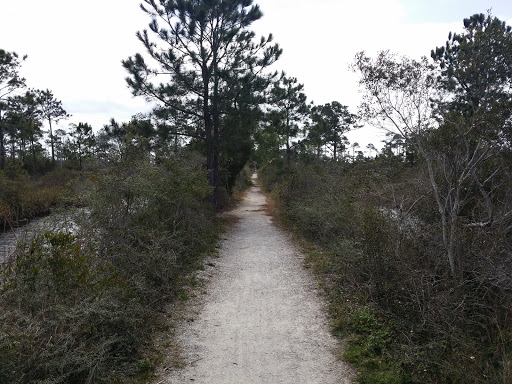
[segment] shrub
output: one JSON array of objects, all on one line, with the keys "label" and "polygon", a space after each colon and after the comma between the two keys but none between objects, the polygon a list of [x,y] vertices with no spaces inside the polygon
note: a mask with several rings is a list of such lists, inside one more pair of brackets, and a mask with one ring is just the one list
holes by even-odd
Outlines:
[{"label": "shrub", "polygon": [[24,224],[30,219],[48,214],[50,210],[60,204],[68,183],[76,175],[66,170],[58,170],[48,173],[44,176],[32,179],[24,172],[20,170],[16,173],[9,169],[5,171],[0,171],[0,222],[3,222],[5,228],[1,229],[7,229],[8,225],[15,227]]},{"label": "shrub", "polygon": [[100,263],[101,258],[88,252],[77,238],[67,233],[46,233],[34,238],[28,245],[20,244],[13,261],[4,267],[1,292],[1,316],[0,348],[8,353],[0,355],[0,382],[13,383],[31,383],[40,382],[69,383],[94,382],[97,376],[107,376],[110,369],[128,362],[128,358],[134,350],[142,325],[142,309],[128,282],[121,278],[113,267],[107,263]]},{"label": "shrub", "polygon": [[[510,250],[509,223],[497,221],[488,227],[473,227],[460,225],[458,252],[464,254],[465,264],[459,276],[452,276],[447,267],[435,202],[425,183],[423,164],[408,166],[400,162],[379,160],[350,163],[297,164],[288,171],[268,166],[260,174],[265,185],[270,185],[275,206],[284,223],[307,240],[309,251],[308,261],[319,274],[329,299],[336,333],[347,338],[346,358],[361,370],[360,383],[502,383],[510,381],[511,372],[512,326],[510,309],[512,305]],[[498,209],[510,210],[510,205]],[[503,204],[510,204],[504,196]]]},{"label": "shrub", "polygon": [[37,383],[117,383],[129,381],[132,376],[148,377],[153,366],[143,352],[151,339],[151,334],[156,325],[156,313],[181,294],[187,273],[200,266],[202,257],[216,242],[218,230],[213,210],[206,201],[209,191],[201,158],[189,153],[185,157],[161,159],[158,165],[145,156],[128,156],[118,162],[91,175],[81,198],[89,206],[76,217],[72,233],[64,231],[41,234],[25,244],[20,244],[13,259],[3,266],[0,285],[0,382],[20,384]]}]

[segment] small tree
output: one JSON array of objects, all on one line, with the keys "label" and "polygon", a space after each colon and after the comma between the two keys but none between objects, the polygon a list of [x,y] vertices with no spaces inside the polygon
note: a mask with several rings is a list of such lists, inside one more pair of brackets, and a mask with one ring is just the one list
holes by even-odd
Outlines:
[{"label": "small tree", "polygon": [[355,142],[351,144],[352,152],[352,161],[355,161],[355,152],[356,148],[360,148],[360,147],[359,143]]},{"label": "small tree", "polygon": [[[460,270],[461,261],[457,252],[461,215],[464,209],[474,197],[471,193],[475,187],[479,190],[488,208],[492,214],[492,203],[489,195],[494,189],[489,186],[498,170],[494,168],[481,173],[486,164],[493,167],[489,161],[492,156],[492,135],[482,135],[485,130],[478,131],[480,121],[493,121],[491,104],[482,110],[483,115],[472,114],[468,116],[462,109],[442,102],[443,86],[444,79],[425,58],[417,61],[406,58],[399,59],[387,52],[381,52],[375,60],[370,59],[363,53],[356,55],[355,68],[361,75],[360,83],[365,91],[361,107],[362,115],[372,124],[401,135],[407,145],[411,145],[425,160],[429,180],[439,213],[443,242],[451,272]],[[465,226],[478,226],[487,225],[489,221],[472,218],[471,222],[466,222]],[[470,66],[478,65],[478,59]]]},{"label": "small tree", "polygon": [[[41,126],[42,127],[40,111],[38,109],[36,93],[33,91],[28,91],[24,94],[9,97],[7,101],[7,113],[11,119],[17,122],[11,131],[12,136],[11,140],[16,140],[19,142],[18,146],[24,156],[27,151],[27,145],[29,147],[32,158],[33,171],[37,170],[37,153],[41,148],[39,141],[42,136]],[[27,162],[25,165],[29,165]]]},{"label": "small tree", "polygon": [[312,107],[311,119],[313,123],[312,132],[312,136],[324,144],[331,145],[333,156],[333,160],[337,161],[339,152],[345,150],[345,141],[346,139],[344,135],[352,129],[358,128],[356,115],[352,114],[348,111],[348,107],[343,105],[336,101],[318,106]]},{"label": "small tree", "polygon": [[429,145],[427,138],[428,134],[438,126],[436,115],[432,100],[439,98],[437,76],[432,65],[428,63],[426,57],[419,61],[412,60],[405,57],[398,59],[387,51],[379,53],[376,59],[372,60],[362,52],[356,55],[354,67],[361,75],[360,84],[365,90],[360,108],[362,116],[373,125],[398,134],[411,141],[420,154],[424,157],[428,170],[429,179],[439,211],[444,245],[452,274],[456,271],[456,263],[455,252],[458,217],[461,207],[460,197],[466,175],[460,175],[463,179],[455,178],[456,184],[448,183],[444,188],[439,183],[437,161],[438,156]]},{"label": "small tree", "polygon": [[369,153],[369,157],[372,157],[372,153],[377,153],[377,149],[373,143],[368,143],[370,144],[367,144],[366,148],[368,149]]},{"label": "small tree", "polygon": [[55,164],[55,149],[53,131],[52,126],[52,122],[56,123],[60,120],[69,118],[70,116],[64,109],[62,106],[62,102],[56,99],[51,91],[47,89],[48,90],[42,91],[37,91],[37,101],[42,118],[48,121],[49,127],[49,131],[51,150],[52,164]]},{"label": "small tree", "polygon": [[296,78],[290,78],[283,76],[279,81],[275,82],[270,92],[269,100],[270,110],[267,115],[271,126],[284,144],[286,149],[286,164],[289,168],[291,161],[291,155],[293,148],[292,140],[297,137],[300,129],[300,125],[304,120],[307,115],[309,110],[306,101],[307,98],[304,92],[304,86],[298,82]]},{"label": "small tree", "polygon": [[83,169],[83,158],[88,155],[92,153],[95,141],[93,132],[92,128],[89,124],[85,123],[79,123],[78,125],[74,124],[70,125],[71,130],[70,134],[71,138],[71,144],[77,158],[79,162],[79,168],[81,172]]},{"label": "small tree", "polygon": [[25,60],[26,56],[25,56],[20,60],[18,56],[15,52],[8,52],[0,48],[0,170],[5,169],[5,154],[4,131],[2,121],[2,111],[4,111],[7,106],[6,102],[8,97],[12,92],[25,86],[25,79],[20,76],[18,71],[21,65],[21,61]]},{"label": "small tree", "polygon": [[60,164],[62,166],[62,162],[66,159],[65,152],[65,147],[66,141],[68,137],[67,132],[63,129],[56,129],[54,132],[54,141],[55,147],[56,157]]}]

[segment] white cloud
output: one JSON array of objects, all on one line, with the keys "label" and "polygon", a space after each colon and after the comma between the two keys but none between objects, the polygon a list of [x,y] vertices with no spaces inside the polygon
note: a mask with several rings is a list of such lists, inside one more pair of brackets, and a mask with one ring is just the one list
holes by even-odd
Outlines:
[{"label": "white cloud", "polygon": [[[387,49],[414,57],[429,56],[430,50],[444,43],[449,31],[460,30],[463,17],[492,8],[494,14],[512,24],[512,3],[506,0],[344,0],[256,0],[265,16],[253,26],[258,34],[274,33],[276,41],[284,48],[283,58],[275,65],[304,84],[309,98],[318,104],[336,100],[349,106],[355,113],[359,100],[357,77],[347,69],[356,52],[363,50],[372,55],[381,50]],[[112,117],[122,121],[128,119],[134,114],[146,108],[141,98],[133,99],[124,81],[126,74],[120,61],[144,49],[135,36],[136,31],[147,27],[149,19],[139,8],[140,0],[95,0],[81,1],[59,0],[26,0],[22,1],[3,1],[2,6],[2,20],[0,24],[1,48],[30,55],[23,66],[23,73],[30,87],[51,89],[73,115],[71,122],[87,121],[98,129]],[[379,144],[378,132],[355,133],[356,139],[363,147],[370,141]]]},{"label": "white cloud", "polygon": [[[388,50],[417,58],[430,55],[430,50],[445,43],[449,30],[460,30],[461,21],[457,23],[428,23],[418,24],[406,23],[407,10],[399,1],[391,0],[338,1],[334,0],[308,1],[286,1],[264,0],[258,2],[266,16],[256,24],[256,29],[259,34],[273,33],[284,51],[282,59],[275,65],[304,84],[307,96],[317,104],[321,104],[335,100],[349,106],[352,112],[356,112],[360,98],[358,90],[358,75],[348,70],[356,53],[363,50],[374,56],[379,50]],[[366,127],[350,134],[349,139],[360,143],[364,148],[370,141],[379,146],[384,136],[383,132]]]},{"label": "white cloud", "polygon": [[[62,100],[66,109],[74,116],[69,120],[75,122],[82,121],[91,123],[95,127],[100,127],[112,117],[119,119],[128,119],[137,112],[147,110],[142,99],[134,100],[125,82],[126,73],[120,62],[143,48],[134,36],[136,31],[145,27],[149,21],[138,7],[139,0],[89,0],[85,2],[58,0],[36,1],[12,1],[2,5],[2,21],[0,29],[4,44],[1,48],[28,55],[21,72],[26,79],[28,87],[43,89],[49,88],[57,98]],[[111,108],[114,104],[123,108]],[[88,105],[86,112],[83,105]]]}]

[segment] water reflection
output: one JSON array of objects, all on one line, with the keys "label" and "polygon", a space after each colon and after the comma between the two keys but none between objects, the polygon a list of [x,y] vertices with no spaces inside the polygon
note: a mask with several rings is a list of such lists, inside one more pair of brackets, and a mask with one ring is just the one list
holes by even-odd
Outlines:
[{"label": "water reflection", "polygon": [[0,263],[4,262],[10,256],[14,253],[18,242],[23,241],[25,242],[30,240],[34,235],[46,232],[47,231],[55,231],[74,232],[76,229],[76,221],[77,215],[83,210],[72,210],[68,211],[59,211],[45,217],[32,220],[26,225],[12,230],[8,230],[4,233],[0,233]]}]

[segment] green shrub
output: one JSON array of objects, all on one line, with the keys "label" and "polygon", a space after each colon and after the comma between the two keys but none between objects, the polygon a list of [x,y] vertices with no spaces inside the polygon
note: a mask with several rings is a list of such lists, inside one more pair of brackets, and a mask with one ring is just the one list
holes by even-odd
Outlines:
[{"label": "green shrub", "polygon": [[360,369],[359,381],[363,383],[504,383],[510,381],[512,338],[510,275],[510,237],[504,236],[510,226],[496,221],[491,227],[472,227],[461,225],[457,251],[465,254],[465,264],[460,276],[452,276],[447,267],[436,204],[425,182],[423,164],[419,162],[413,166],[384,159],[352,163],[297,163],[287,171],[280,167],[267,166],[259,175],[272,191],[273,202],[281,221],[305,239],[309,250],[308,263],[318,274],[328,296],[336,334],[348,339],[345,357]]},{"label": "green shrub", "polygon": [[76,175],[66,170],[58,170],[50,172],[38,178],[30,178],[27,173],[17,169],[15,173],[11,168],[4,171],[0,171],[0,224],[4,224],[5,228],[1,227],[0,230],[4,230],[9,226],[15,227],[24,224],[30,219],[48,214],[50,210],[60,204],[64,195],[67,185]]},{"label": "green shrub", "polygon": [[137,342],[142,324],[142,309],[128,282],[120,278],[112,266],[98,262],[101,258],[88,252],[77,238],[67,233],[48,233],[34,237],[30,243],[19,247],[14,261],[4,267],[1,285],[0,337],[2,349],[10,353],[0,355],[0,382],[13,383],[33,383],[37,382],[76,383],[92,380],[98,375],[104,375],[113,367],[125,363]]},{"label": "green shrub", "polygon": [[50,383],[125,383],[136,377],[150,377],[153,368],[150,360],[144,354],[156,325],[156,313],[179,296],[188,273],[201,265],[201,259],[215,244],[219,230],[213,210],[206,200],[210,191],[200,157],[190,154],[177,158],[161,158],[158,164],[136,153],[95,172],[83,186],[81,201],[87,202],[87,209],[78,212],[72,234],[67,232],[49,232],[38,235],[26,244],[20,244],[12,261],[2,267],[0,286],[0,382],[17,384]]}]

